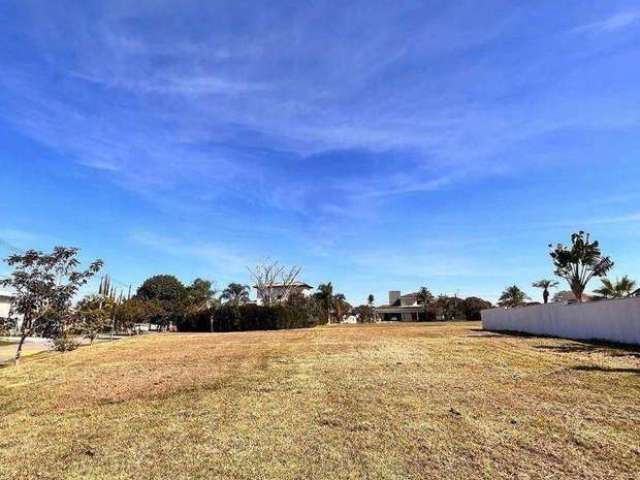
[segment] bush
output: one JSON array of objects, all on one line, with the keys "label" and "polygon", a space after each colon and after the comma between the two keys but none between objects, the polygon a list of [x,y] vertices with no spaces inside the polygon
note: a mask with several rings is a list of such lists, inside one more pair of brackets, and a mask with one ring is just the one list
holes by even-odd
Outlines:
[{"label": "bush", "polygon": [[260,330],[274,330],[310,327],[316,325],[316,320],[309,310],[303,306],[296,305],[282,304],[271,306],[263,306],[251,304],[233,306],[229,304],[209,309],[193,314],[186,315],[177,320],[176,324],[179,331],[205,332],[211,331],[222,332]]},{"label": "bush", "polygon": [[55,350],[61,352],[66,352],[74,350],[78,348],[79,343],[72,339],[66,336],[61,336],[53,339],[53,345]]}]

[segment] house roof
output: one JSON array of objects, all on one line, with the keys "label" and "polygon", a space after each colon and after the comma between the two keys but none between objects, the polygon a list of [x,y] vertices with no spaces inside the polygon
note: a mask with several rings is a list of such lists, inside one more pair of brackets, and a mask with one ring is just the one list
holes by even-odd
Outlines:
[{"label": "house roof", "polygon": [[394,302],[391,304],[385,305],[381,305],[380,308],[393,307],[408,307],[417,305],[417,292],[412,292],[414,293],[410,293],[402,295]]}]

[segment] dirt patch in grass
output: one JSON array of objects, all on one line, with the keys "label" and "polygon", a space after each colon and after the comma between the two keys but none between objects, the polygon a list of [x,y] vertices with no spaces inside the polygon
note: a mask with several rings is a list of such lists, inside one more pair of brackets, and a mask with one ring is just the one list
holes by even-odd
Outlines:
[{"label": "dirt patch in grass", "polygon": [[311,478],[640,478],[640,359],[634,350],[541,338],[486,334],[474,323],[343,326],[290,331],[217,334],[162,334],[97,345],[65,354],[49,353],[26,359],[21,367],[0,369],[0,479],[47,478],[145,479],[240,478],[306,479]]}]

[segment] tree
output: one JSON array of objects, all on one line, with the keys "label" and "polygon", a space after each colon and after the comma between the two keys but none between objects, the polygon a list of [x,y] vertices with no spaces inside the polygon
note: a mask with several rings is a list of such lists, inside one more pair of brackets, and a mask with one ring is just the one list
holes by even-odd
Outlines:
[{"label": "tree", "polygon": [[462,307],[465,319],[472,321],[477,321],[481,320],[481,311],[492,307],[492,303],[477,297],[467,297],[463,302]]},{"label": "tree", "polygon": [[336,319],[339,323],[343,318],[351,309],[351,305],[347,302],[344,294],[339,293],[333,296],[333,304],[335,311]]},{"label": "tree", "polygon": [[367,305],[371,307],[373,307],[375,300],[375,298],[373,294],[369,294],[367,298]]},{"label": "tree", "polygon": [[15,363],[19,364],[22,349],[26,338],[45,323],[55,335],[65,336],[65,327],[71,320],[71,302],[81,286],[85,285],[103,266],[102,260],[95,260],[85,271],[77,270],[80,263],[77,257],[78,249],[58,246],[50,253],[46,254],[40,251],[29,250],[22,254],[11,255],[4,261],[14,269],[9,278],[0,281],[0,286],[11,287],[15,294],[12,313],[23,316],[20,326],[20,340],[17,347]]},{"label": "tree", "polygon": [[134,297],[124,301],[116,306],[114,314],[115,328],[119,331],[131,331],[134,327],[136,323],[149,323],[154,319],[158,318],[165,314],[165,310],[157,300],[144,300],[138,297]]},{"label": "tree", "polygon": [[370,305],[361,305],[353,308],[352,312],[357,318],[359,323],[370,323],[374,322],[375,318],[374,308]]},{"label": "tree", "polygon": [[286,301],[296,285],[297,279],[301,271],[301,267],[295,266],[289,268],[281,265],[277,262],[266,261],[257,265],[253,268],[248,268],[252,281],[257,292],[257,296],[261,301],[263,306],[269,306],[277,302]]},{"label": "tree", "polygon": [[505,289],[501,295],[498,304],[503,307],[509,308],[513,308],[524,305],[526,300],[530,299],[518,286],[514,285]]},{"label": "tree", "polygon": [[601,279],[601,288],[594,290],[594,293],[600,295],[606,299],[609,298],[620,298],[632,296],[634,294],[636,287],[636,282],[632,280],[626,275],[619,279],[614,282],[606,278]]},{"label": "tree", "polygon": [[317,287],[317,291],[314,296],[319,302],[322,307],[325,318],[325,323],[329,323],[330,319],[330,314],[332,306],[333,298],[333,287],[331,281],[326,284],[321,284]]},{"label": "tree", "polygon": [[76,308],[76,313],[77,319],[75,327],[88,338],[92,344],[99,334],[108,330],[112,325],[113,311],[116,305],[114,300],[110,296],[98,295],[89,295],[80,301]]},{"label": "tree", "polygon": [[455,296],[452,297],[442,294],[438,296],[435,302],[436,315],[435,313],[436,320],[439,316],[444,321],[452,321],[463,316],[463,300],[458,298]]},{"label": "tree", "polygon": [[211,281],[196,278],[192,283],[192,284],[186,287],[186,299],[187,307],[190,312],[195,312],[203,310],[212,306],[211,304],[215,301],[215,296],[216,292],[212,285]]},{"label": "tree", "polygon": [[187,294],[187,290],[183,284],[174,276],[170,275],[158,275],[148,278],[137,291],[136,298],[146,301],[156,302],[163,308],[151,321],[156,323],[160,326],[166,328],[171,320],[175,320],[179,317],[184,314]]},{"label": "tree", "polygon": [[434,300],[434,296],[429,289],[423,286],[418,291],[416,295],[416,299],[417,303],[423,305],[424,313],[424,318],[425,322],[428,318],[429,309],[431,305]]},{"label": "tree", "polygon": [[566,280],[578,303],[583,303],[583,294],[590,280],[595,277],[604,277],[614,264],[610,257],[603,256],[598,241],[590,241],[590,235],[580,230],[580,232],[572,234],[570,247],[559,244],[554,247],[549,244],[550,253],[555,269],[555,274]]},{"label": "tree", "polygon": [[249,300],[249,286],[236,283],[231,283],[222,291],[222,298],[232,305],[237,306],[242,304],[246,304]]},{"label": "tree", "polygon": [[548,304],[549,294],[550,296],[549,289],[557,287],[559,283],[557,281],[545,279],[542,279],[532,284],[533,287],[543,289],[543,300],[544,304]]}]

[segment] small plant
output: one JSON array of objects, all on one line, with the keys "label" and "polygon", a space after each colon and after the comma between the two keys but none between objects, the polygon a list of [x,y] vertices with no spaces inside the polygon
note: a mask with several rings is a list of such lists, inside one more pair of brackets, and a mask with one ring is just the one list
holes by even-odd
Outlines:
[{"label": "small plant", "polygon": [[79,343],[65,335],[53,339],[54,350],[61,352],[67,352],[75,350],[79,347]]}]

